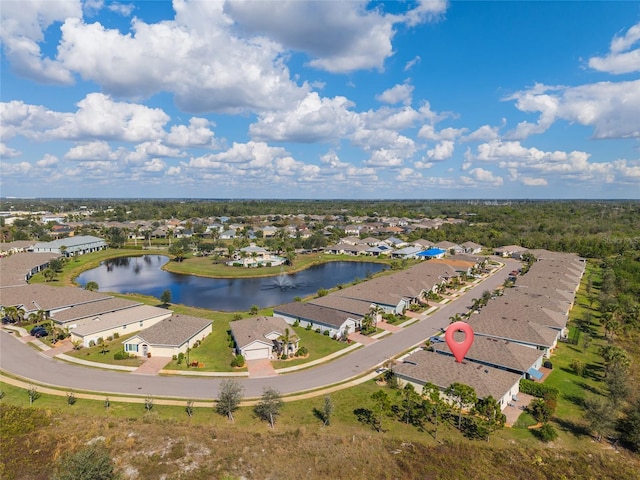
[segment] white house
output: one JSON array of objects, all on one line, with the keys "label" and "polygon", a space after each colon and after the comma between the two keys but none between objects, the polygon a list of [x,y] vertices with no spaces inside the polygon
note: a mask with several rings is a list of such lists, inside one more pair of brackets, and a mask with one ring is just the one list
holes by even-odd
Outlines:
[{"label": "white house", "polygon": [[148,356],[171,357],[180,353],[187,353],[188,349],[192,348],[196,342],[201,341],[212,332],[212,324],[211,320],[185,315],[173,314],[173,315],[143,330],[123,342],[125,352],[144,357]]},{"label": "white house", "polygon": [[171,316],[172,312],[168,310],[147,305],[141,305],[125,309],[85,318],[73,323],[64,325],[69,328],[72,341],[80,341],[84,347],[88,347],[92,342],[97,343],[99,338],[105,339],[116,334],[123,336],[138,331],[155,324]]},{"label": "white house", "polygon": [[328,336],[339,338],[355,331],[361,324],[362,316],[332,308],[309,303],[295,302],[275,307],[273,313],[274,317],[279,317],[285,320],[288,324],[292,325],[297,322],[302,327],[310,326],[314,330],[319,328],[323,332],[328,331]]},{"label": "white house", "polygon": [[76,236],[72,237],[60,239],[49,242],[40,242],[35,244],[30,251],[37,253],[54,253],[61,254],[63,253],[67,256],[75,256],[98,251],[103,250],[107,248],[107,244],[103,239],[92,236]]},{"label": "white house", "polygon": [[419,350],[405,358],[403,362],[392,368],[401,385],[411,383],[418,392],[422,391],[424,385],[428,382],[433,383],[444,392],[451,384],[458,383],[472,387],[478,398],[485,398],[491,396],[498,401],[502,409],[506,408],[508,404],[519,392],[519,381],[523,377],[519,374],[468,361],[457,362],[453,357],[423,350]]},{"label": "white house", "polygon": [[244,356],[246,360],[267,359],[272,359],[281,352],[294,353],[298,350],[299,340],[292,328],[280,317],[269,317],[261,316],[230,322],[231,335],[236,346],[236,353]]},{"label": "white house", "polygon": [[264,248],[251,244],[252,245],[240,249],[238,254],[236,254],[234,260],[227,262],[228,265],[233,266],[240,264],[242,266],[247,267],[270,266],[278,266],[285,263],[287,259],[273,254]]}]

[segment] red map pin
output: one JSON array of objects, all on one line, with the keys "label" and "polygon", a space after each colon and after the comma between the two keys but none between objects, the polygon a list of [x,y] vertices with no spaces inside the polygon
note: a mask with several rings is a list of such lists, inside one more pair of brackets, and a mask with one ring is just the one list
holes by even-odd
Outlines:
[{"label": "red map pin", "polygon": [[[451,324],[446,330],[445,335],[445,339],[457,362],[462,362],[462,361],[469,350],[474,340],[474,333],[472,327],[468,324],[462,321],[458,321]],[[454,340],[454,333],[461,330],[465,335],[464,341],[460,342]]]}]

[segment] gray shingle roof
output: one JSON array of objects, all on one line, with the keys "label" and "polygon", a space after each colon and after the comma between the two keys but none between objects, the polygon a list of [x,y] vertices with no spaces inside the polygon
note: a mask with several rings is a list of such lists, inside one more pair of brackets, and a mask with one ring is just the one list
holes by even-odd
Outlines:
[{"label": "gray shingle roof", "polygon": [[331,294],[326,296],[311,300],[307,303],[311,304],[347,312],[361,317],[365,315],[369,312],[373,302],[344,297],[335,294]]},{"label": "gray shingle roof", "polygon": [[0,287],[16,286],[21,285],[26,285],[27,274],[36,267],[47,264],[51,260],[61,255],[54,253],[40,253],[23,252],[0,258]]},{"label": "gray shingle roof", "polygon": [[144,321],[151,319],[156,319],[163,316],[171,315],[171,311],[157,307],[146,305],[137,306],[114,312],[88,317],[78,321],[72,330],[75,335],[82,336],[97,334],[124,325],[132,325],[132,332],[144,328]]},{"label": "gray shingle roof", "polygon": [[141,305],[141,303],[126,299],[114,297],[94,302],[77,305],[71,307],[54,313],[50,318],[59,323],[66,323],[80,320],[86,317],[99,315],[117,311],[136,306]]},{"label": "gray shingle roof", "polygon": [[421,384],[431,382],[444,390],[454,383],[459,383],[473,387],[479,399],[492,396],[497,400],[507,393],[520,379],[521,375],[467,361],[459,363],[452,357],[432,352],[421,350],[407,357],[404,362],[394,367],[394,371],[398,376],[413,380]]},{"label": "gray shingle roof", "polygon": [[[487,363],[497,367],[501,367],[524,373],[542,356],[544,352],[535,348],[528,347],[517,343],[479,335],[475,336],[473,344],[465,356],[466,360],[474,362]],[[446,343],[433,343],[434,350],[451,355],[451,351]],[[464,335],[461,331],[454,333],[454,338],[458,343],[464,339]]]},{"label": "gray shingle roof", "polygon": [[172,346],[179,347],[197,335],[213,322],[207,319],[185,315],[173,314],[171,317],[167,318],[152,326],[141,331],[136,335],[146,343],[153,346]]},{"label": "gray shingle roof", "polygon": [[113,297],[101,293],[84,290],[76,287],[54,287],[42,284],[35,284],[16,287],[4,288],[0,289],[0,305],[7,306],[11,306],[24,305],[27,311],[42,309],[48,311],[55,310],[79,304],[99,301],[108,298]]},{"label": "gray shingle roof", "polygon": [[335,309],[309,303],[293,302],[274,308],[274,315],[280,313],[288,316],[301,318],[301,320],[310,321],[315,323],[319,323],[336,328],[340,328],[347,319],[357,317],[361,315],[354,315],[347,312]]},{"label": "gray shingle roof", "polygon": [[257,340],[270,344],[273,342],[265,336],[270,333],[275,332],[279,335],[285,334],[285,329],[289,329],[292,335],[295,334],[289,325],[281,317],[270,317],[260,316],[230,322],[230,328],[238,348],[242,348]]}]

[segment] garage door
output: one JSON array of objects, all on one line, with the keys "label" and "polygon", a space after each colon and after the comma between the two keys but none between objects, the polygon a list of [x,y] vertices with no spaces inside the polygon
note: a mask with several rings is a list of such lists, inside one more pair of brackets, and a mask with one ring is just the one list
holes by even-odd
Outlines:
[{"label": "garage door", "polygon": [[244,355],[246,360],[268,359],[269,355],[269,350],[266,346],[265,348],[258,348],[244,351]]}]

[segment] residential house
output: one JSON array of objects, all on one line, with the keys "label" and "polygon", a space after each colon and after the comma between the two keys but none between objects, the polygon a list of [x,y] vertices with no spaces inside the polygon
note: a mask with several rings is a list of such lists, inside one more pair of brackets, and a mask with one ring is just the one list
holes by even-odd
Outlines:
[{"label": "residential house", "polygon": [[123,336],[153,325],[171,316],[172,312],[165,309],[148,305],[140,305],[134,307],[94,316],[84,318],[73,323],[64,325],[69,329],[72,341],[79,341],[85,347],[89,346],[93,343],[98,343],[100,337],[105,339],[116,334]]},{"label": "residential house", "polygon": [[434,247],[419,252],[416,255],[417,258],[430,259],[439,259],[444,257],[447,251]]},{"label": "residential house", "polygon": [[469,241],[462,243],[461,246],[464,250],[464,253],[471,254],[478,254],[482,252],[483,246],[479,244]]},{"label": "residential house", "polygon": [[385,238],[384,242],[388,245],[395,249],[402,248],[408,245],[407,244],[406,242],[396,237],[392,237]]},{"label": "residential house", "polygon": [[417,392],[421,392],[426,383],[433,383],[443,392],[454,383],[459,383],[473,388],[478,398],[486,398],[490,396],[497,400],[503,410],[519,392],[519,381],[523,377],[519,374],[468,361],[457,362],[453,357],[423,350],[419,350],[405,358],[403,362],[393,367],[393,371],[401,385],[409,383],[413,385]]},{"label": "residential house", "polygon": [[[465,355],[465,360],[518,374],[527,379],[535,378],[539,379],[541,375],[539,371],[543,364],[543,352],[517,343],[484,336],[477,336],[474,340],[469,350]],[[433,342],[430,348],[436,352],[445,355],[454,356],[446,342]],[[454,332],[454,339],[457,343],[463,341],[465,334],[461,332]]]},{"label": "residential house", "polygon": [[434,246],[437,248],[444,250],[449,253],[456,254],[464,253],[464,248],[457,244],[452,242],[446,241],[437,242]]},{"label": "residential house", "polygon": [[508,257],[519,258],[521,254],[525,252],[527,249],[523,247],[516,245],[510,245],[506,246],[499,247],[494,249],[494,255],[504,257]]},{"label": "residential house", "polygon": [[248,267],[271,266],[278,266],[285,263],[286,259],[273,254],[264,248],[251,244],[250,246],[241,248],[232,261],[227,262],[227,264],[235,266],[240,264],[241,266]]},{"label": "residential house", "polygon": [[282,353],[293,354],[297,351],[299,344],[299,339],[283,318],[279,317],[267,317],[263,316],[249,318],[230,322],[231,335],[234,341],[236,354],[243,355],[246,360],[271,359]]},{"label": "residential house", "polygon": [[175,314],[141,331],[123,342],[125,352],[138,356],[147,357],[147,356],[172,357],[181,353],[185,354],[197,342],[201,341],[212,332],[212,324],[211,320],[186,315]]},{"label": "residential house", "polygon": [[26,252],[24,253],[18,253],[0,257],[0,287],[20,286],[24,286],[33,275],[48,268],[50,260],[61,256],[56,253],[34,253]]},{"label": "residential house", "polygon": [[414,259],[418,258],[418,254],[424,250],[420,247],[408,246],[407,247],[401,248],[394,251],[391,253],[392,258],[409,259]]},{"label": "residential house", "polygon": [[379,256],[383,255],[385,256],[390,255],[395,251],[391,247],[384,244],[379,244],[381,245],[371,247],[366,249],[365,252],[366,254],[374,256]]},{"label": "residential house", "polygon": [[67,256],[76,256],[98,251],[103,250],[107,248],[107,244],[103,239],[92,236],[75,236],[75,237],[60,239],[49,242],[39,242],[33,245],[31,250],[35,253],[52,253],[63,254]]},{"label": "residential house", "polygon": [[284,319],[288,324],[292,325],[297,322],[301,327],[305,327],[309,326],[313,329],[319,329],[323,334],[326,330],[331,338],[339,338],[353,332],[361,326],[361,320],[363,316],[311,303],[293,302],[273,308],[274,310],[273,315]]},{"label": "residential house", "polygon": [[264,238],[269,238],[275,236],[278,232],[278,228],[273,226],[267,226],[262,229]]}]

